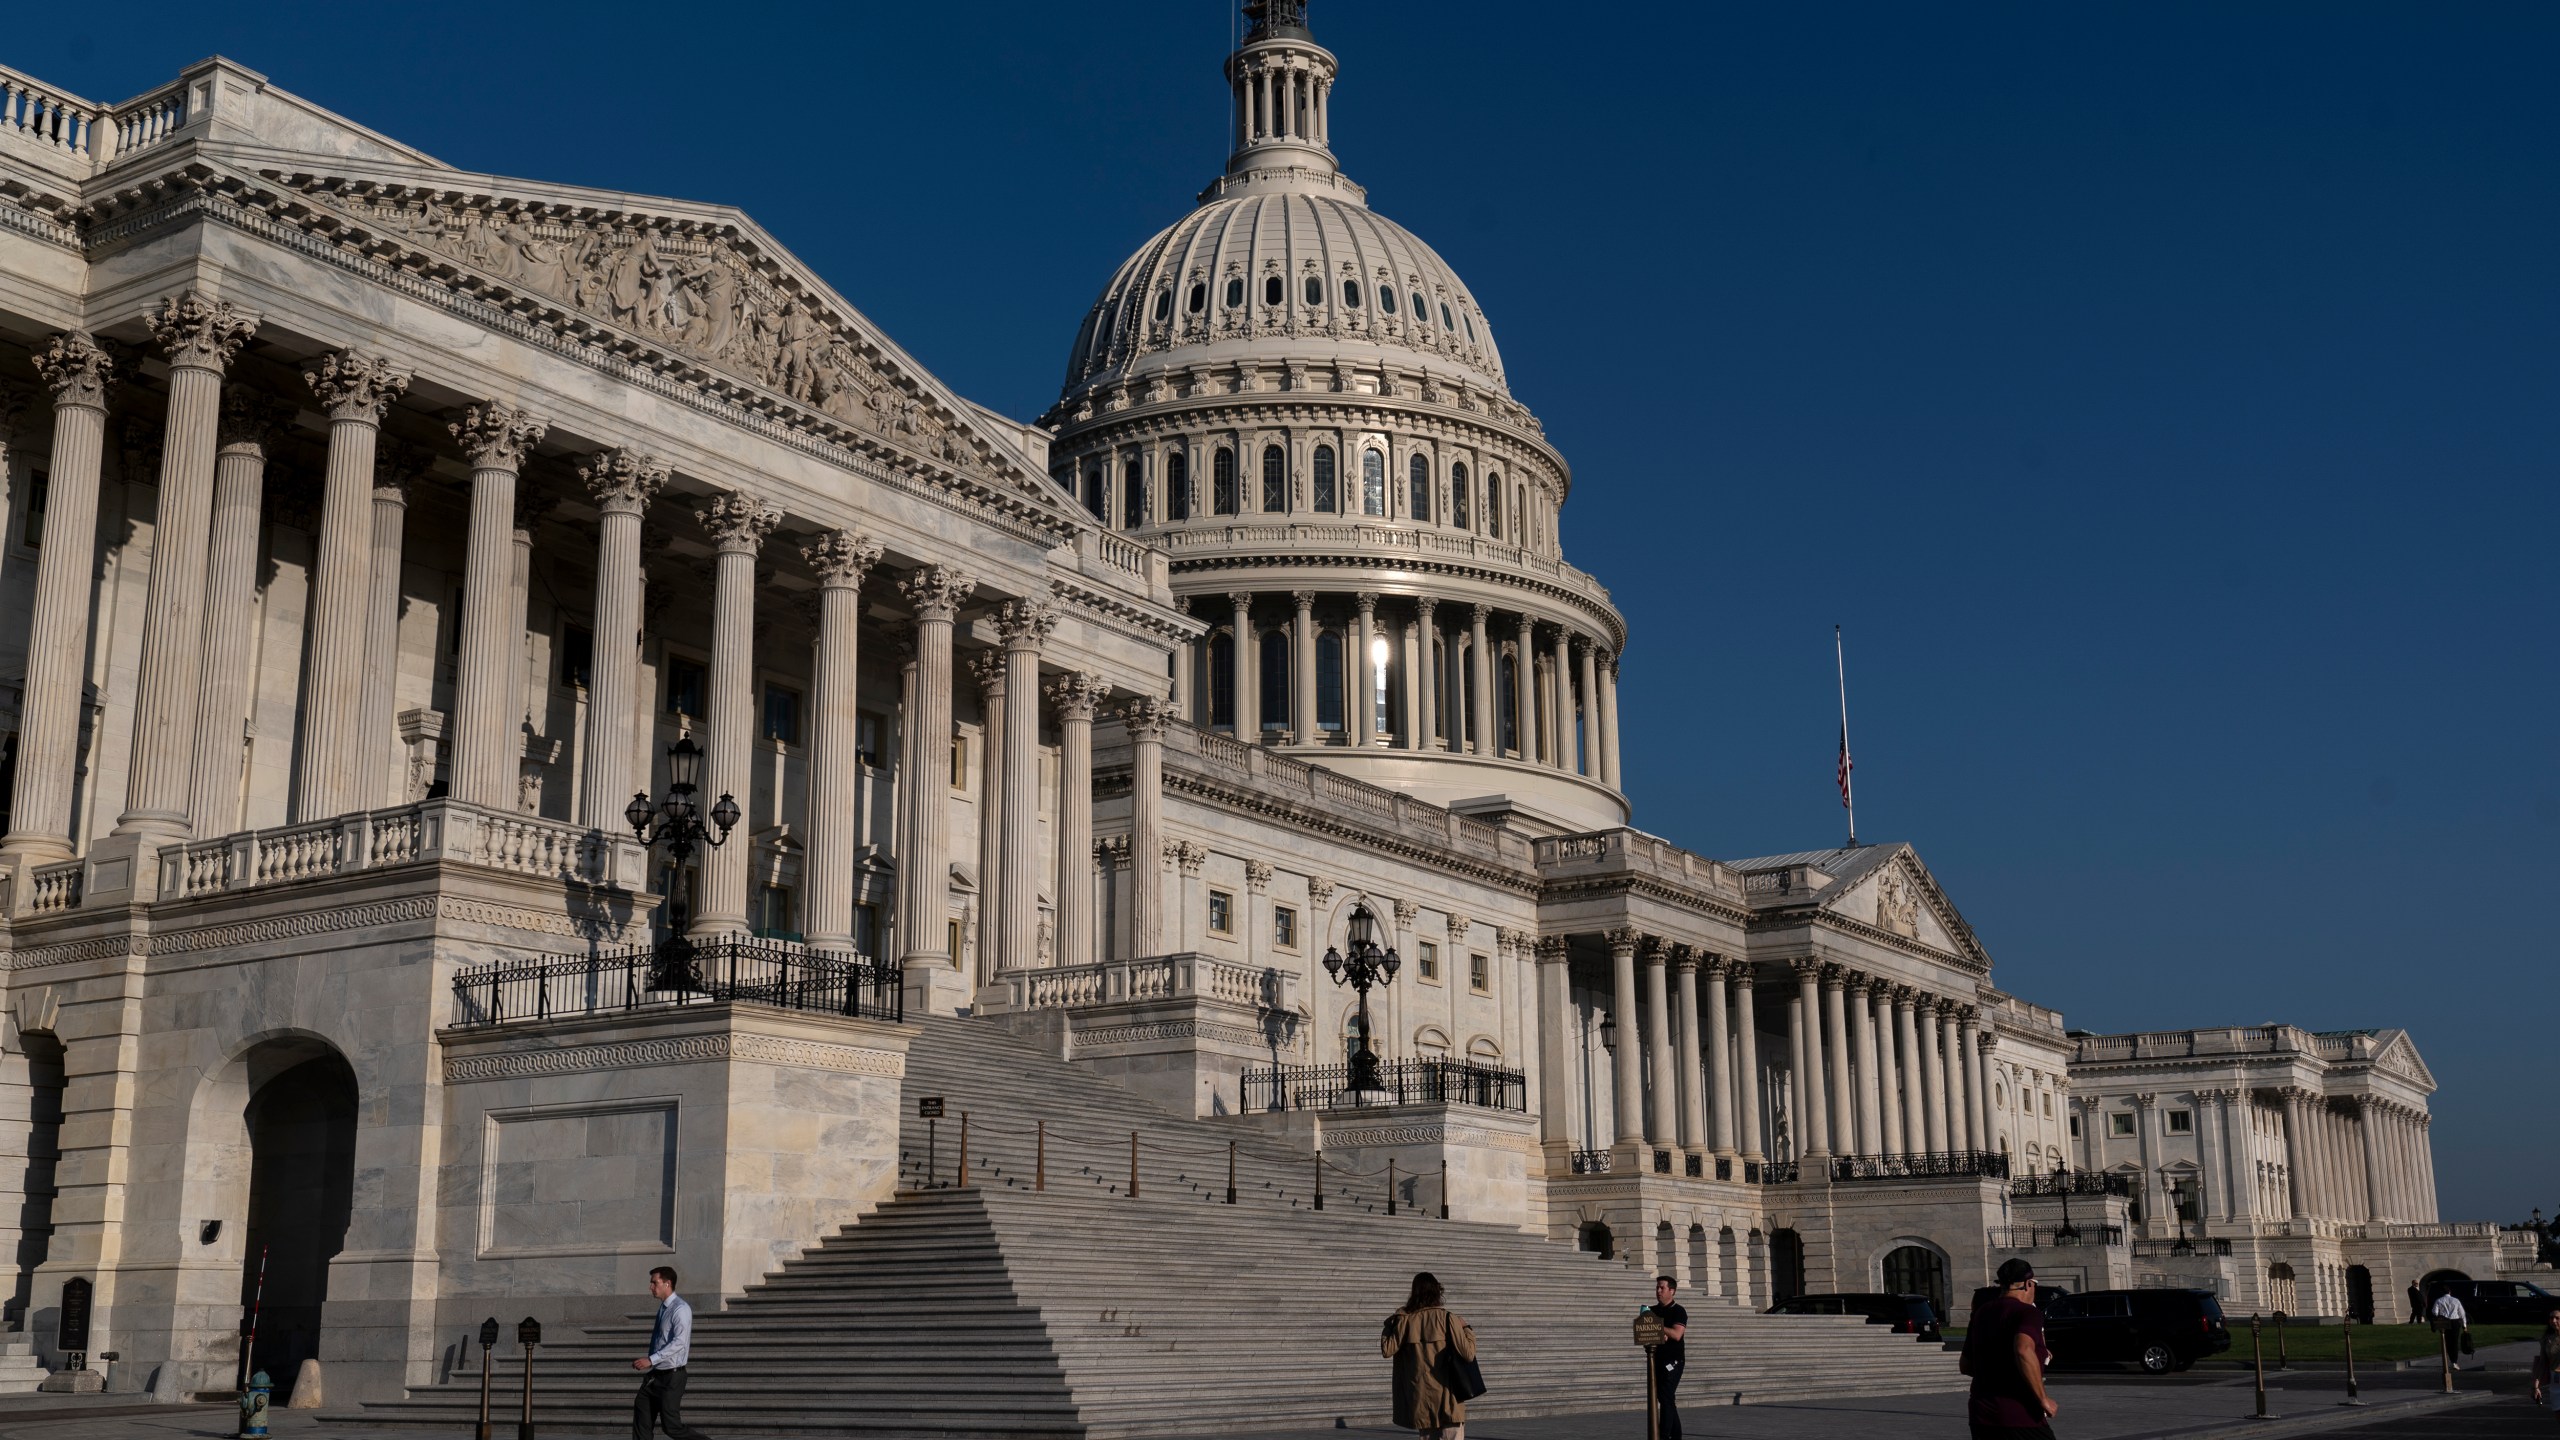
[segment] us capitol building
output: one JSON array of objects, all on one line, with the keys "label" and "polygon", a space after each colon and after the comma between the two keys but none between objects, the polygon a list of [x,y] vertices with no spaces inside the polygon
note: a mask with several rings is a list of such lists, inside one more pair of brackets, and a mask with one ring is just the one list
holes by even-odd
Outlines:
[{"label": "us capitol building", "polygon": [[[960,1099],[923,1174],[910,1067],[999,1031],[1246,1156],[1426,1179],[1414,1203],[1680,1274],[1696,1306],[1880,1287],[1962,1300],[2012,1253],[2069,1286],[2201,1284],[2235,1310],[2382,1311],[2420,1274],[2529,1269],[2530,1237],[2439,1220],[2427,1136],[2431,1077],[2406,1033],[2265,1026],[2094,1036],[1999,988],[1973,927],[1906,843],[1710,859],[1632,827],[1617,689],[1632,630],[1601,581],[1566,558],[1574,474],[1507,376],[1489,309],[1339,168],[1329,108],[1338,68],[1294,3],[1269,3],[1227,61],[1236,125],[1226,171],[1111,275],[1074,338],[1059,400],[1027,423],[956,396],[742,211],[457,170],[218,57],[117,105],[0,68],[0,780],[7,1005],[0,1043],[0,1217],[14,1355],[168,1396],[232,1384],[244,1301],[262,1304],[261,1365],[321,1357],[338,1404],[435,1383],[482,1315],[620,1316],[652,1264],[678,1263],[706,1316],[797,1253],[949,1169]],[[1325,960],[1367,944],[1401,963],[1365,1000],[1384,1090],[1351,1085],[1364,999]]]}]

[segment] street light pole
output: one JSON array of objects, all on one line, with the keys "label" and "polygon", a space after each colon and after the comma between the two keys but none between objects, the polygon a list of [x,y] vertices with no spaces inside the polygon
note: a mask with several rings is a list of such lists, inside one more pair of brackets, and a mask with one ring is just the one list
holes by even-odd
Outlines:
[{"label": "street light pole", "polygon": [[650,989],[699,989],[688,932],[694,908],[693,881],[686,865],[698,847],[715,848],[723,845],[742,815],[732,795],[723,793],[710,809],[707,828],[698,800],[703,753],[688,733],[668,748],[670,784],[665,798],[653,804],[645,792],[635,793],[624,814],[644,848],[664,843],[677,873],[669,888],[670,936],[652,967]]},{"label": "street light pole", "polygon": [[2080,1232],[2070,1219],[2069,1197],[2073,1186],[2067,1164],[2058,1161],[2055,1170],[2062,1201],[2063,1218],[2061,1227],[2055,1232],[2055,1244],[2060,1245],[2077,1244],[2080,1238]]},{"label": "street light pole", "polygon": [[1382,948],[1375,941],[1376,921],[1365,904],[1355,905],[1348,922],[1349,955],[1329,946],[1322,961],[1336,984],[1349,984],[1357,994],[1359,1042],[1349,1060],[1349,1078],[1345,1093],[1353,1095],[1384,1090],[1372,1034],[1368,992],[1375,985],[1391,983],[1401,964],[1393,948]]}]

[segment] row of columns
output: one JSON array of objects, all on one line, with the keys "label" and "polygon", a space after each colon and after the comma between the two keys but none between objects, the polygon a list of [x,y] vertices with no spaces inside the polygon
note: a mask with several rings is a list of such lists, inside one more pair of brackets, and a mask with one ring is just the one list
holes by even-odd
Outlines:
[{"label": "row of columns", "polygon": [[1241,66],[1237,83],[1240,122],[1239,145],[1248,145],[1267,140],[1293,140],[1321,147],[1328,143],[1330,77],[1279,60],[1260,63],[1248,61]]},{"label": "row of columns", "polygon": [[[2192,1091],[2197,1168],[2197,1215],[2208,1222],[2314,1218],[2345,1221],[2431,1222],[2436,1214],[2426,1115],[2412,1108],[2368,1096],[2349,1097],[2341,1109],[2318,1091],[2299,1086],[2257,1091],[2231,1086]],[[2127,1159],[2138,1167],[2145,1215],[2164,1225],[2173,1220],[2160,1192],[2166,1145],[2157,1094],[2073,1097],[2082,1122],[2084,1168],[2104,1171]],[[2127,1157],[2110,1153],[2107,1117],[2127,1102],[2132,1106],[2134,1155]],[[2274,1116],[2282,1143],[2261,1143],[2261,1115]]]},{"label": "row of columns", "polygon": [[[1379,593],[1354,593],[1354,632],[1346,637],[1345,724],[1353,746],[1373,746],[1381,741],[1372,712],[1374,640],[1390,633],[1404,663],[1406,733],[1396,748],[1490,755],[1498,732],[1496,665],[1518,664],[1512,714],[1519,756],[1619,787],[1619,754],[1615,699],[1617,661],[1589,638],[1562,627],[1551,627],[1552,664],[1540,668],[1540,621],[1527,614],[1516,615],[1516,648],[1507,662],[1495,650],[1495,610],[1486,604],[1469,605],[1464,630],[1443,630],[1435,598],[1415,597],[1408,620],[1381,622]],[[1261,729],[1259,594],[1236,590],[1223,596],[1230,634],[1229,679],[1239,735],[1253,737]],[[1291,591],[1291,732],[1304,744],[1318,733],[1317,591]],[[1210,724],[1205,695],[1193,705],[1199,724]],[[1448,707],[1448,738],[1438,735],[1443,706]],[[1468,654],[1486,658],[1470,667],[1463,662]]]},{"label": "row of columns", "polygon": [[2431,1158],[2427,1150],[2427,1116],[2368,1096],[2352,1097],[2343,1111],[2319,1092],[2299,1086],[2280,1090],[2291,1179],[2289,1195],[2293,1216],[2358,1221],[2432,1221],[2436,1215]]}]

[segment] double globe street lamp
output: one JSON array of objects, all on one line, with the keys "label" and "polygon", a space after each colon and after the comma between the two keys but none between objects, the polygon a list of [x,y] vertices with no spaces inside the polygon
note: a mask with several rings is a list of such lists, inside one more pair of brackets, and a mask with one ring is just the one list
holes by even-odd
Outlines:
[{"label": "double globe street lamp", "polygon": [[1337,985],[1349,984],[1358,995],[1358,1045],[1349,1058],[1349,1077],[1345,1093],[1355,1095],[1386,1090],[1379,1072],[1379,1058],[1373,1044],[1368,998],[1372,986],[1391,983],[1401,964],[1394,950],[1377,945],[1375,919],[1365,905],[1355,905],[1348,922],[1349,954],[1329,946],[1322,963]]},{"label": "double globe street lamp", "polygon": [[676,873],[669,886],[669,940],[659,948],[652,967],[651,990],[691,990],[701,988],[694,948],[687,934],[694,909],[693,879],[687,864],[699,847],[716,848],[723,844],[742,816],[734,797],[724,792],[708,811],[708,827],[698,801],[703,752],[689,734],[668,747],[669,783],[667,796],[653,805],[645,791],[633,795],[624,816],[645,848],[664,844]]}]

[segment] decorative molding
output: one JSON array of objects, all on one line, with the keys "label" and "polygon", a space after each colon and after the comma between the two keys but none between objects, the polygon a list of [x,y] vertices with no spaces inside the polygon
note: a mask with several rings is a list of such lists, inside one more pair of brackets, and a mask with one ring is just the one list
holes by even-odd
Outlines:
[{"label": "decorative molding", "polygon": [[467,1056],[446,1055],[442,1073],[447,1084],[531,1078],[620,1069],[717,1062],[769,1064],[891,1079],[904,1077],[904,1056],[897,1052],[760,1034],[713,1033],[647,1040],[568,1045]]}]

